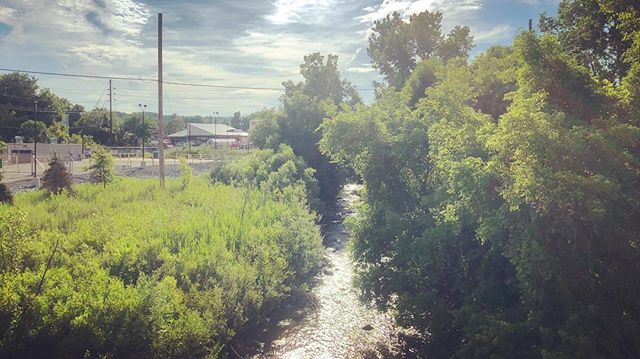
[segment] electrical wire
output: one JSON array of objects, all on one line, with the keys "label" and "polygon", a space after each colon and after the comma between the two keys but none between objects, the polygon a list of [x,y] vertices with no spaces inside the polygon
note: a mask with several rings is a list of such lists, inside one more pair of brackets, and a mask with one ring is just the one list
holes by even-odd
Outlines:
[{"label": "electrical wire", "polygon": [[[109,79],[129,81],[152,82],[158,82],[158,80],[153,78],[115,76],[93,75],[79,74],[63,73],[39,71],[25,70],[20,69],[0,68],[0,71],[11,72],[20,72],[24,73],[57,76],[82,78],[105,79]],[[202,83],[181,82],[173,81],[163,81],[162,83],[166,85],[215,88],[226,89],[253,90],[276,91],[284,92],[284,88],[278,87],[243,86],[210,84]],[[370,88],[366,88],[357,90],[361,91],[373,91],[376,89]]]}]

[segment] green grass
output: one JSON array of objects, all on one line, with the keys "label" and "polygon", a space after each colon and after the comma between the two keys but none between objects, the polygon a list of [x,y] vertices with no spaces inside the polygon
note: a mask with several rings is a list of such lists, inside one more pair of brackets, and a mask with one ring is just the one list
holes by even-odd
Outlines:
[{"label": "green grass", "polygon": [[165,192],[159,189],[155,180],[121,179],[104,189],[99,185],[88,184],[75,186],[73,196],[61,195],[48,199],[42,191],[16,195],[15,206],[0,206],[0,357],[152,357],[156,358],[171,357],[192,358],[217,357],[222,347],[245,322],[258,318],[265,303],[278,301],[294,287],[301,286],[320,261],[322,245],[319,230],[303,199],[274,200],[269,193],[222,185],[211,186],[202,178],[194,178],[185,191],[177,180],[169,182]]}]

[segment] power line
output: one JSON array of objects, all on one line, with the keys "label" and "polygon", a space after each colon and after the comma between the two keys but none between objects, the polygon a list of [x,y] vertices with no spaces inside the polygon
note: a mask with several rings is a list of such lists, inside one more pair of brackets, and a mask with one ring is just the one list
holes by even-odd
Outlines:
[{"label": "power line", "polygon": [[[157,82],[158,80],[153,78],[112,76],[78,74],[62,73],[53,72],[35,71],[16,69],[0,68],[0,71],[11,72],[20,72],[34,74],[69,77],[82,78],[105,79],[109,79],[129,81],[142,81]],[[199,83],[168,81],[163,81],[163,84],[172,85],[195,87],[217,88],[224,89],[250,90],[278,91],[282,92],[285,89],[278,87],[242,86],[226,85],[222,85]],[[373,91],[376,89],[370,88],[366,88],[357,90],[361,91]]]},{"label": "power line", "polygon": [[27,97],[14,95],[8,94],[1,94],[0,92],[0,96],[15,98],[31,100],[41,100],[41,98],[37,97]]}]

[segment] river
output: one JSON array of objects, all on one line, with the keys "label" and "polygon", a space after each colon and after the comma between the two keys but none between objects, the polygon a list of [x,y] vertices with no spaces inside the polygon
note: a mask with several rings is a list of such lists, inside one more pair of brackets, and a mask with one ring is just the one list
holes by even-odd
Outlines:
[{"label": "river", "polygon": [[265,343],[260,343],[259,349],[250,354],[242,353],[237,357],[250,358],[278,359],[335,358],[378,358],[386,355],[382,354],[391,347],[395,337],[395,328],[392,320],[389,316],[361,303],[352,282],[354,274],[353,265],[347,245],[349,241],[349,234],[343,222],[344,218],[353,214],[353,205],[358,199],[357,191],[359,187],[353,184],[345,186],[337,202],[336,215],[323,226],[325,249],[325,266],[316,278],[315,285],[302,305],[288,307],[289,314],[278,319],[276,333]]}]

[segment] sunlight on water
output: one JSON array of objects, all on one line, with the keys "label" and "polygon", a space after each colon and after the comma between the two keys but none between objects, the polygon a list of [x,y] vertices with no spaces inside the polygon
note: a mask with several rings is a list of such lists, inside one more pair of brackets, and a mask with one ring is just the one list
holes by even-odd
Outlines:
[{"label": "sunlight on water", "polygon": [[[324,234],[327,245],[325,251],[326,267],[319,276],[318,284],[312,291],[317,300],[316,308],[312,311],[298,324],[292,324],[289,320],[279,325],[289,326],[279,338],[273,342],[269,351],[254,358],[288,358],[292,359],[317,358],[335,358],[358,357],[362,353],[384,343],[390,342],[394,332],[394,327],[390,317],[360,303],[356,292],[352,285],[353,269],[347,244],[349,235],[341,219],[325,226]],[[350,208],[358,198],[356,192],[360,188],[356,185],[346,185],[339,202],[339,210],[349,213],[345,215],[352,215]]]}]

